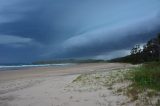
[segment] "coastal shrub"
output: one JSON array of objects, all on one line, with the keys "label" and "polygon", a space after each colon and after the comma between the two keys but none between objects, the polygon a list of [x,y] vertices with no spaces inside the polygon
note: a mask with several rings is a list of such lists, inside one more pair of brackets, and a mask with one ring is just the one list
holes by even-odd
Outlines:
[{"label": "coastal shrub", "polygon": [[149,88],[160,91],[160,62],[153,62],[149,63],[146,63],[136,68],[133,69],[135,70],[131,72],[132,76],[131,80],[133,81],[134,85],[144,88]]}]

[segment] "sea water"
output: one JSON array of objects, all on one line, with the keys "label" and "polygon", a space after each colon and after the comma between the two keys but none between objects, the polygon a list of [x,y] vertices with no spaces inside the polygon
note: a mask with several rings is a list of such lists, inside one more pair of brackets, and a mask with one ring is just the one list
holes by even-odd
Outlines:
[{"label": "sea water", "polygon": [[74,65],[76,64],[70,63],[64,63],[62,64],[44,64],[32,65],[34,64],[30,65],[0,65],[0,71],[12,70],[16,70],[29,68],[38,67],[64,67]]}]

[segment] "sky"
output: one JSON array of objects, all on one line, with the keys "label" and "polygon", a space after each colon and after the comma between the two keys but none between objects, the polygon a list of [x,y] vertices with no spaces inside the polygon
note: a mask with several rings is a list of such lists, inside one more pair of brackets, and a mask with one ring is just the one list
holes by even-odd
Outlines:
[{"label": "sky", "polygon": [[148,40],[154,37],[158,33],[160,32],[160,0],[0,0],[0,63],[19,63],[21,62],[26,63],[41,60],[68,59],[109,59],[127,55],[130,53],[130,49],[136,44],[144,44]]}]

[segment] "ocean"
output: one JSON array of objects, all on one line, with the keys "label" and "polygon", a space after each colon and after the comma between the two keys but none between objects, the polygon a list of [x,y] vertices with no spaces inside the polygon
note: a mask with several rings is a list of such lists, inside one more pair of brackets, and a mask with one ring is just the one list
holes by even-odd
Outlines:
[{"label": "ocean", "polygon": [[13,70],[17,70],[29,68],[38,67],[65,67],[73,65],[76,65],[72,63],[64,63],[62,64],[46,64],[32,65],[0,65],[0,71]]}]

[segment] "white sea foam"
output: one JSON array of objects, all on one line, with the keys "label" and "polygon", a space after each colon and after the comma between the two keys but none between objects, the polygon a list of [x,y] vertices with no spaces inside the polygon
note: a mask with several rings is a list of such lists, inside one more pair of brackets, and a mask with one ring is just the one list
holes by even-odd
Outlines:
[{"label": "white sea foam", "polygon": [[5,68],[21,68],[34,67],[41,67],[54,66],[65,66],[74,65],[71,63],[65,63],[63,64],[46,64],[32,65],[0,65],[0,69]]}]

